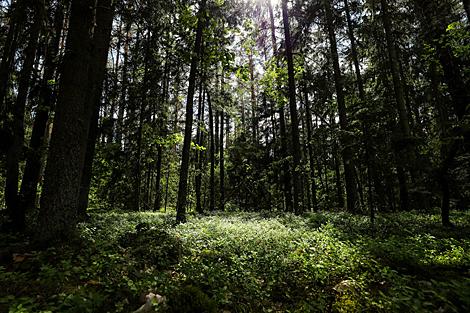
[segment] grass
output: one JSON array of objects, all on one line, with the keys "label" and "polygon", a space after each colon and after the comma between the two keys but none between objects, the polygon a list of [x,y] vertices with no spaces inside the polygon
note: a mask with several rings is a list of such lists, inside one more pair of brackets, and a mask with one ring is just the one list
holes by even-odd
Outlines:
[{"label": "grass", "polygon": [[[141,306],[140,298],[150,288],[168,299],[167,305],[156,309],[169,312],[210,312],[209,307],[217,307],[219,312],[470,312],[470,213],[453,212],[454,228],[441,228],[438,215],[413,213],[379,214],[373,226],[365,216],[334,212],[307,213],[301,216],[282,213],[263,212],[257,213],[215,213],[208,216],[188,215],[188,223],[174,225],[174,215],[170,213],[134,213],[112,212],[91,214],[90,222],[79,223],[79,236],[75,241],[43,251],[30,251],[27,238],[3,237],[0,249],[0,312],[132,312]],[[176,299],[187,299],[185,309]]]}]

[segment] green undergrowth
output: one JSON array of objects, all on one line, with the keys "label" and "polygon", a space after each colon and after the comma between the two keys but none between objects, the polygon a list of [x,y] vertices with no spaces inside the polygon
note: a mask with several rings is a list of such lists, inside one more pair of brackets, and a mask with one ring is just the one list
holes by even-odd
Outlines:
[{"label": "green undergrowth", "polygon": [[442,228],[438,216],[413,212],[405,213],[379,214],[372,225],[366,216],[330,212],[308,213],[301,216],[272,212],[250,213],[215,213],[208,216],[189,214],[186,223],[174,225],[175,214],[110,212],[101,214],[92,213],[88,222],[79,223],[79,236],[73,241],[41,251],[32,251],[27,239],[3,236],[0,240],[0,312],[132,312],[142,305],[141,299],[149,288],[167,299],[164,305],[159,305],[155,310],[163,312],[470,312],[470,213],[453,212],[454,228]]}]

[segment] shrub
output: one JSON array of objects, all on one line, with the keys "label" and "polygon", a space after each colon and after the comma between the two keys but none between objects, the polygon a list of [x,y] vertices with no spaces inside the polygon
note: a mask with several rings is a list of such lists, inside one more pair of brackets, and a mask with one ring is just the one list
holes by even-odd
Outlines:
[{"label": "shrub", "polygon": [[191,285],[187,285],[175,293],[174,296],[169,299],[170,312],[175,313],[216,313],[218,310],[217,305],[215,301],[211,299],[199,289]]}]

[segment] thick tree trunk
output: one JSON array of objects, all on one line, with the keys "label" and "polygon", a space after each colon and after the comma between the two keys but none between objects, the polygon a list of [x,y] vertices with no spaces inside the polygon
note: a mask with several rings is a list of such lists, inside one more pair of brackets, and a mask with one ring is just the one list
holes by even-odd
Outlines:
[{"label": "thick tree trunk", "polygon": [[74,235],[76,231],[77,206],[86,148],[88,132],[92,111],[92,104],[85,101],[87,89],[88,71],[92,50],[95,0],[73,0],[71,8],[71,14],[63,68],[67,70],[62,73],[55,117],[48,160],[45,172],[45,178],[41,201],[41,207],[36,235],[37,241],[46,244],[58,239],[65,240]]},{"label": "thick tree trunk", "polygon": [[25,56],[22,69],[20,73],[20,77],[17,98],[12,111],[13,119],[12,127],[13,133],[12,144],[8,150],[6,156],[6,176],[5,197],[6,207],[11,222],[6,225],[12,232],[24,232],[26,227],[25,215],[26,211],[24,206],[21,205],[21,200],[18,193],[19,179],[19,165],[24,143],[24,118],[28,92],[30,85],[30,78],[36,56],[36,50],[45,12],[42,5],[38,5],[36,8],[35,20],[30,33],[28,44],[24,52]]},{"label": "thick tree trunk", "polygon": [[286,49],[288,69],[289,103],[291,119],[292,135],[293,174],[294,192],[294,211],[297,215],[303,211],[303,205],[301,202],[303,198],[302,194],[301,173],[301,164],[300,141],[299,131],[296,102],[296,97],[294,71],[292,48],[289,25],[287,7],[287,0],[282,0],[282,9],[285,38]]},{"label": "thick tree trunk", "polygon": [[[334,75],[340,123],[340,129],[347,134],[348,126],[345,101],[342,78],[339,64],[336,39],[334,31],[334,26],[330,3],[330,0],[324,0],[330,44],[331,55],[333,59]],[[358,208],[358,199],[357,188],[355,180],[355,171],[354,166],[352,163],[354,153],[349,143],[349,139],[347,135],[342,135],[341,142],[343,146],[341,154],[342,153],[346,189],[347,203],[347,207],[350,212],[356,212]]]},{"label": "thick tree trunk", "polygon": [[192,133],[193,111],[193,100],[195,88],[197,66],[199,59],[203,27],[206,9],[206,0],[202,0],[200,6],[198,15],[199,17],[197,25],[195,45],[193,52],[194,54],[191,62],[186,109],[186,115],[184,139],[183,145],[181,166],[177,207],[177,222],[185,222],[186,218],[185,216],[186,212],[188,175],[190,156],[190,145]]},{"label": "thick tree trunk", "polygon": [[106,65],[108,54],[113,19],[114,17],[114,0],[99,0],[96,10],[96,24],[94,32],[94,43],[88,76],[88,83],[86,101],[92,103],[93,107],[93,111],[88,134],[84,165],[81,181],[79,199],[77,210],[78,216],[86,216],[86,212],[88,205],[88,198],[92,175],[92,168],[96,142],[98,134],[99,111],[101,106],[101,100],[104,80],[106,76]]}]

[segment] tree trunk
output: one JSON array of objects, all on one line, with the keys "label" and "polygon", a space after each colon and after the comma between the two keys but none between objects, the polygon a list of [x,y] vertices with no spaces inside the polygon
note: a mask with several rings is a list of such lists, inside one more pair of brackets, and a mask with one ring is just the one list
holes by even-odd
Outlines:
[{"label": "tree trunk", "polygon": [[310,108],[310,103],[308,97],[307,88],[305,84],[304,86],[305,106],[306,112],[305,116],[307,132],[307,144],[309,161],[310,169],[310,177],[309,179],[311,183],[311,188],[312,206],[315,213],[318,209],[317,196],[317,189],[315,179],[315,164],[313,148],[312,143],[312,124]]},{"label": "tree trunk", "polygon": [[333,148],[333,154],[335,170],[335,177],[337,193],[338,205],[342,210],[344,207],[344,200],[342,182],[341,184],[340,166],[338,158],[339,158],[337,151],[337,142],[333,143],[334,147]]},{"label": "tree trunk", "polygon": [[213,113],[211,100],[210,93],[207,93],[208,97],[209,122],[210,140],[210,161],[211,165],[210,172],[210,211],[213,211],[215,207],[215,147],[214,132],[214,128]]},{"label": "tree trunk", "polygon": [[[201,202],[201,196],[202,174],[202,152],[198,148],[196,151],[196,161],[195,159],[196,167],[195,189],[196,195],[196,212],[203,214],[203,208]],[[204,100],[206,93],[203,89],[203,85],[202,80],[200,84],[200,89],[198,111],[198,122],[196,142],[201,148],[203,144],[204,110]]]},{"label": "tree trunk", "polygon": [[224,182],[225,177],[224,166],[224,110],[222,107],[221,111],[220,132],[220,165],[219,163],[220,169],[220,199],[221,203],[219,206],[220,210],[224,211],[224,201],[225,197]]},{"label": "tree trunk", "polygon": [[13,120],[12,127],[13,133],[12,144],[8,150],[6,156],[6,176],[5,197],[6,207],[11,222],[6,225],[12,232],[24,232],[26,227],[25,214],[25,207],[21,205],[21,200],[18,193],[19,179],[19,165],[24,143],[24,118],[28,92],[30,85],[30,78],[36,56],[36,50],[40,32],[44,18],[43,6],[39,4],[35,9],[36,13],[34,19],[34,23],[30,32],[29,41],[24,53],[25,57],[20,75],[18,91],[16,102],[12,110]]},{"label": "tree trunk", "polygon": [[294,212],[299,215],[303,210],[303,205],[301,202],[303,198],[302,194],[301,173],[301,164],[300,141],[296,102],[296,96],[292,48],[289,25],[287,7],[287,0],[282,0],[282,9],[286,48],[288,68],[289,102],[291,118],[292,136],[293,173],[294,191]]},{"label": "tree trunk", "polygon": [[[387,0],[381,0],[382,10],[382,17],[386,34],[387,46],[389,54],[390,66],[391,70],[396,102],[399,115],[399,125],[403,138],[402,140],[406,154],[402,156],[408,165],[412,180],[417,185],[421,180],[421,174],[418,169],[417,159],[411,140],[411,132],[405,102],[403,87],[399,74],[398,61],[392,30],[392,25],[388,8]],[[424,194],[419,193],[416,198],[418,208],[422,210],[426,208],[426,199],[424,199]]]},{"label": "tree trunk", "polygon": [[20,1],[12,2],[10,7],[10,11],[12,11],[12,17],[10,21],[10,25],[4,45],[3,50],[2,61],[0,65],[0,116],[6,115],[5,109],[7,108],[4,102],[7,92],[7,87],[10,76],[10,72],[11,68],[17,48],[18,36],[19,32],[22,27],[24,23],[24,14],[25,8],[27,1],[23,0],[18,0]]},{"label": "tree trunk", "polygon": [[45,178],[41,201],[41,209],[38,219],[36,238],[39,242],[46,244],[58,239],[67,240],[76,233],[76,224],[77,206],[85,155],[88,131],[92,112],[92,104],[85,101],[87,89],[88,71],[92,50],[95,0],[73,0],[71,8],[71,14],[63,68],[68,70],[62,72],[50,148],[45,174]]},{"label": "tree trunk", "polygon": [[[341,130],[347,135],[348,126],[345,101],[342,78],[339,64],[336,39],[334,31],[334,26],[330,3],[330,0],[324,0],[325,8],[330,45],[331,54],[333,59],[334,75],[338,106],[340,125]],[[354,166],[352,163],[354,153],[349,142],[349,136],[343,135],[341,139],[342,147],[342,154],[346,188],[347,204],[347,209],[351,212],[356,212],[358,207],[358,199],[357,188],[355,180],[355,171]]]},{"label": "tree trunk", "polygon": [[195,45],[193,50],[194,54],[191,62],[186,109],[186,115],[184,139],[183,145],[181,166],[177,207],[177,222],[185,222],[186,216],[185,218],[187,198],[187,190],[190,153],[190,145],[192,133],[193,109],[193,100],[195,88],[197,66],[199,59],[200,49],[201,45],[204,20],[204,16],[206,12],[205,5],[206,7],[206,0],[202,0],[200,6],[198,14],[199,18],[197,23],[197,27]]},{"label": "tree trunk", "polygon": [[[166,53],[166,60],[164,69],[163,80],[162,79],[163,87],[162,96],[163,102],[158,113],[157,125],[158,129],[158,136],[164,137],[166,133],[166,122],[168,113],[167,108],[168,94],[170,77],[169,70],[169,63],[168,50]],[[156,165],[157,169],[156,182],[156,191],[154,207],[154,211],[159,211],[161,208],[162,193],[163,195],[161,184],[162,176],[161,171],[163,155],[163,149],[162,144],[158,144],[157,151],[157,161]]]},{"label": "tree trunk", "polygon": [[[357,52],[357,46],[349,10],[348,0],[344,0],[346,14],[346,18],[348,26],[348,34],[351,44],[351,56],[353,60],[359,94],[363,106],[367,106],[366,98]],[[375,149],[372,143],[371,127],[368,115],[364,121],[364,134],[366,157],[368,176],[372,176],[374,181],[378,181],[378,177],[375,158]],[[374,200],[372,194],[372,189],[370,179],[369,180],[369,198],[370,214],[372,218],[374,215]],[[375,190],[381,199],[382,193],[381,188]]]},{"label": "tree trunk", "polygon": [[56,66],[54,63],[59,47],[64,20],[63,3],[59,1],[55,10],[54,27],[56,36],[53,36],[48,44],[47,52],[45,58],[44,74],[42,79],[39,98],[41,102],[37,107],[31,136],[29,144],[29,149],[21,185],[20,198],[22,210],[26,211],[34,207],[36,203],[38,184],[40,180],[42,154],[44,154],[47,137],[45,134],[49,116],[49,112],[53,110],[54,103],[54,99],[52,87],[48,86],[49,81],[59,77],[55,74]]},{"label": "tree trunk", "polygon": [[88,134],[84,165],[80,187],[79,200],[77,210],[77,214],[83,217],[87,215],[86,212],[88,205],[88,200],[89,192],[92,176],[92,168],[95,151],[95,145],[98,134],[99,110],[100,110],[103,87],[103,83],[106,76],[106,66],[111,35],[112,24],[114,16],[114,10],[115,2],[112,0],[98,0],[96,11],[96,24],[94,32],[92,57],[90,63],[86,101],[88,103],[92,103],[93,110]]}]

